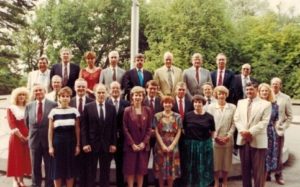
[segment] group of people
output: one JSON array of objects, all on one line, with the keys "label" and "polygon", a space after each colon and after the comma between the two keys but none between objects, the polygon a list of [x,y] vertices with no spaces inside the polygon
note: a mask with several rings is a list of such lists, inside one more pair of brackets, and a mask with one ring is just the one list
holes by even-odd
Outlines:
[{"label": "group of people", "polygon": [[[11,130],[9,150],[7,176],[14,177],[14,186],[25,186],[23,179],[24,175],[32,175],[32,186],[40,187],[42,180],[42,160],[45,167],[45,187],[60,187],[64,183],[69,187],[73,186],[77,177],[79,186],[92,187],[98,184],[102,187],[110,186],[110,174],[111,160],[115,159],[116,169],[116,185],[120,187],[125,186],[125,178],[129,187],[133,187],[136,181],[138,187],[147,186],[148,182],[147,174],[150,154],[153,154],[153,172],[156,179],[156,186],[201,186],[205,187],[210,185],[227,187],[227,175],[231,169],[234,149],[238,147],[241,163],[243,187],[251,187],[252,175],[255,187],[262,187],[266,185],[266,181],[271,180],[271,172],[275,173],[276,182],[283,185],[282,168],[282,151],[284,140],[284,132],[288,127],[292,119],[291,102],[290,97],[281,92],[282,82],[276,77],[271,79],[270,85],[266,83],[259,84],[251,75],[251,68],[250,64],[243,64],[240,74],[236,75],[226,68],[227,59],[224,53],[217,54],[216,61],[218,69],[212,72],[202,67],[202,54],[196,53],[192,56],[192,66],[184,71],[173,65],[173,53],[167,52],[163,56],[164,65],[153,73],[144,69],[145,58],[143,54],[137,54],[135,58],[135,68],[126,71],[118,66],[119,56],[117,50],[109,53],[109,67],[102,69],[95,66],[96,54],[90,50],[83,55],[88,67],[82,68],[71,62],[72,54],[70,49],[62,48],[60,52],[61,63],[54,64],[49,71],[48,66],[48,59],[44,56],[38,59],[38,70],[29,73],[27,88],[21,87],[14,89],[11,95],[12,103],[8,110],[7,117]],[[99,176],[97,176],[98,163],[100,167]]]}]

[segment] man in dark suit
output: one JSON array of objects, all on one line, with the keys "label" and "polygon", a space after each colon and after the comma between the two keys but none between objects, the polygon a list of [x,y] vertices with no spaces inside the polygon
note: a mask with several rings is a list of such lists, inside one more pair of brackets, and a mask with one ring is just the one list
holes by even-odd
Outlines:
[{"label": "man in dark suit", "polygon": [[118,187],[124,187],[125,185],[123,173],[122,167],[123,169],[123,145],[124,141],[123,126],[123,117],[124,109],[131,104],[128,101],[121,98],[121,85],[116,81],[115,81],[110,84],[110,98],[108,98],[108,103],[109,103],[115,106],[116,110],[117,132],[117,150],[114,156],[115,161],[116,165],[116,183]]},{"label": "man in dark suit", "polygon": [[87,153],[91,152],[91,161],[89,167],[89,181],[88,187],[94,187],[96,178],[98,160],[99,160],[100,170],[99,182],[101,187],[109,187],[110,180],[110,166],[113,155],[116,151],[117,138],[116,127],[116,110],[114,106],[110,104],[106,101],[107,94],[106,87],[102,84],[96,85],[95,92],[96,100],[85,105],[83,113],[84,113],[82,122],[81,127],[81,134],[82,141],[83,151]]},{"label": "man in dark suit", "polygon": [[229,96],[227,97],[227,101],[231,103],[233,103],[234,97],[234,73],[231,71],[226,69],[227,59],[226,55],[222,53],[219,53],[216,58],[216,61],[218,69],[215,71],[211,73],[211,77],[212,81],[214,87],[222,85],[229,89]]},{"label": "man in dark suit", "polygon": [[50,156],[48,151],[48,115],[52,108],[56,107],[58,103],[45,99],[45,94],[46,90],[44,86],[38,84],[33,87],[33,92],[35,100],[28,104],[25,109],[25,122],[29,130],[29,145],[31,158],[32,170],[32,187],[41,187],[42,175],[41,168],[42,164],[42,160],[44,161],[45,169],[45,187],[52,187],[54,182],[50,179],[49,172]]},{"label": "man in dark suit", "polygon": [[187,89],[186,84],[183,82],[178,82],[176,85],[175,92],[176,96],[175,97],[175,102],[172,110],[175,112],[180,114],[183,120],[184,117],[184,114],[188,112],[193,110],[193,105],[187,94],[186,95]]},{"label": "man in dark suit", "polygon": [[51,69],[50,74],[50,78],[51,80],[54,75],[60,75],[58,76],[62,77],[62,87],[68,86],[69,87],[73,90],[73,97],[75,94],[74,89],[74,85],[75,81],[79,76],[80,68],[79,66],[75,64],[70,62],[70,61],[72,57],[72,53],[70,49],[66,48],[62,48],[60,51],[60,53],[61,63],[54,64]]},{"label": "man in dark suit", "polygon": [[234,104],[237,105],[238,101],[238,100],[246,98],[246,84],[250,82],[257,82],[255,83],[259,82],[250,76],[251,72],[251,68],[250,64],[246,64],[248,63],[242,65],[241,74],[235,75],[234,95]]},{"label": "man in dark suit", "polygon": [[[83,113],[85,104],[89,103],[93,101],[94,100],[86,96],[87,84],[86,80],[81,78],[80,78],[75,81],[75,88],[76,96],[73,97],[70,102],[70,106],[76,108],[77,108],[80,113],[80,124],[82,123],[83,117]],[[79,166],[79,172],[80,170],[79,177],[79,185],[80,187],[84,187],[88,186],[88,167],[90,159],[90,154],[83,151],[81,151],[79,157],[80,161]]]},{"label": "man in dark suit", "polygon": [[130,98],[130,90],[135,86],[140,86],[145,88],[146,83],[153,78],[151,73],[143,68],[143,65],[145,61],[144,55],[139,53],[135,57],[135,68],[131,69],[132,70],[127,71],[123,77],[122,81],[122,85],[125,93],[124,94],[128,101]]}]

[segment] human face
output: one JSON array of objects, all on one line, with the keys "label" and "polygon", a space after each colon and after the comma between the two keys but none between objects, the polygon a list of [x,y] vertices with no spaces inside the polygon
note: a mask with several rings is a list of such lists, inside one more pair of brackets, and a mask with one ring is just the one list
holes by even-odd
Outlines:
[{"label": "human face", "polygon": [[69,63],[71,58],[70,52],[68,51],[62,51],[61,56],[62,62],[65,63]]},{"label": "human face", "polygon": [[275,80],[271,82],[271,86],[273,91],[275,94],[279,93],[279,92],[281,89],[281,85],[280,81],[276,80]]},{"label": "human face", "polygon": [[178,87],[176,91],[178,99],[179,98],[183,98],[185,96],[186,92],[186,88],[184,87]]},{"label": "human face", "polygon": [[86,61],[88,66],[91,67],[93,67],[95,64],[95,57],[93,57],[89,56],[85,58]]},{"label": "human face", "polygon": [[197,57],[193,58],[192,62],[194,67],[197,68],[201,67],[202,63],[202,59],[198,58],[200,57]]},{"label": "human face", "polygon": [[143,99],[143,93],[139,92],[137,92],[133,94],[132,99],[134,103],[138,103],[138,104],[142,103]]},{"label": "human face", "polygon": [[144,58],[136,58],[135,60],[135,64],[136,68],[141,69],[143,68],[144,60]]},{"label": "human face", "polygon": [[246,88],[246,92],[247,98],[252,99],[256,97],[257,95],[257,89],[252,86],[247,86]]},{"label": "human face", "polygon": [[245,75],[243,76],[248,77],[250,75],[251,71],[251,67],[249,66],[243,66],[242,69],[242,75]]},{"label": "human face", "polygon": [[224,92],[218,91],[217,94],[217,99],[221,101],[225,101],[227,97],[227,94]]},{"label": "human face", "polygon": [[98,88],[96,91],[96,98],[99,103],[104,103],[104,102],[106,98],[106,90],[103,88]]},{"label": "human face", "polygon": [[259,91],[259,95],[262,99],[267,100],[270,94],[270,90],[266,87],[265,86],[261,87],[261,89]]},{"label": "human face", "polygon": [[53,90],[57,91],[61,89],[62,85],[62,83],[61,79],[53,79],[52,82],[52,86]]},{"label": "human face", "polygon": [[85,82],[81,81],[82,82],[76,82],[75,86],[75,90],[76,92],[79,97],[83,97],[86,93],[86,88],[87,86]]},{"label": "human face", "polygon": [[70,95],[66,93],[62,93],[59,97],[59,101],[62,107],[66,107],[69,106],[70,101],[71,97]]},{"label": "human face", "polygon": [[115,67],[117,64],[119,59],[118,59],[117,55],[113,54],[112,54],[109,59],[110,63],[111,66]]},{"label": "human face", "polygon": [[152,98],[156,96],[157,95],[158,87],[157,86],[149,85],[147,89],[146,90],[149,97]]},{"label": "human face", "polygon": [[111,86],[110,89],[111,96],[114,98],[119,98],[120,94],[121,94],[121,90],[119,85],[115,84]]},{"label": "human face", "polygon": [[45,95],[45,89],[43,87],[39,86],[35,86],[33,89],[33,94],[34,92],[35,99],[40,101],[44,99]]},{"label": "human face", "polygon": [[164,63],[167,68],[171,68],[173,61],[173,57],[171,55],[167,55],[164,60]]},{"label": "human face", "polygon": [[213,96],[212,95],[212,87],[209,85],[204,85],[203,88],[203,92],[204,96],[209,97]]},{"label": "human face", "polygon": [[17,105],[24,105],[26,98],[26,94],[24,93],[19,93],[17,96],[16,101]]},{"label": "human face", "polygon": [[227,61],[225,56],[223,55],[218,55],[216,61],[218,68],[219,69],[223,70],[226,66]]},{"label": "human face", "polygon": [[165,111],[171,111],[172,107],[173,107],[173,103],[171,102],[163,102],[163,107]]},{"label": "human face", "polygon": [[47,60],[45,59],[40,59],[38,62],[38,68],[41,72],[45,72],[47,70],[48,66]]},{"label": "human face", "polygon": [[199,112],[200,110],[201,112],[203,108],[203,104],[201,100],[195,100],[193,103],[194,109]]}]

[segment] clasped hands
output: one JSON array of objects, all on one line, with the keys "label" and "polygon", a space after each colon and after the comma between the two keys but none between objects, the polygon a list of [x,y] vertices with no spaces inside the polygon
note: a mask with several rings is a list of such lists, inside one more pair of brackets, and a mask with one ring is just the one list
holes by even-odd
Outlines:
[{"label": "clasped hands", "polygon": [[241,131],[240,133],[243,138],[246,142],[251,142],[252,140],[252,134],[248,131]]},{"label": "clasped hands", "polygon": [[229,142],[230,138],[226,136],[227,137],[222,137],[218,136],[216,137],[215,138],[215,142],[219,144],[220,145],[224,145]]},{"label": "clasped hands", "polygon": [[138,144],[132,144],[132,148],[134,152],[142,151],[145,147],[145,145],[142,141],[141,143],[137,145]]}]

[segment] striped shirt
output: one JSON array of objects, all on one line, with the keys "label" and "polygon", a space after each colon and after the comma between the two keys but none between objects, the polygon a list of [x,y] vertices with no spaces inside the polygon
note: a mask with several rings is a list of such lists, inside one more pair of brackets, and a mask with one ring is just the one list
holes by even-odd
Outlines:
[{"label": "striped shirt", "polygon": [[48,116],[48,118],[53,120],[54,126],[54,128],[63,127],[70,127],[75,126],[76,118],[78,118],[80,115],[77,109],[72,107],[68,108],[56,108],[52,109]]}]

